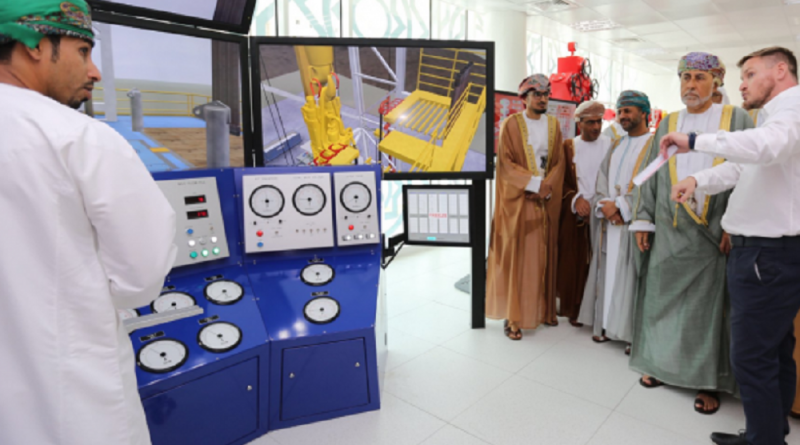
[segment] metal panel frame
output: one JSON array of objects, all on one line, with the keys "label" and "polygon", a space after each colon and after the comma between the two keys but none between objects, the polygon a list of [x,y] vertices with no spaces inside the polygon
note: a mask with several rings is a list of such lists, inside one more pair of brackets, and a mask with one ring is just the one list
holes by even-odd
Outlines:
[{"label": "metal panel frame", "polygon": [[247,34],[250,28],[257,0],[247,0],[244,10],[241,24],[231,24],[215,21],[212,19],[204,19],[163,11],[117,3],[106,0],[87,0],[91,7],[93,18],[96,18],[99,12],[116,13],[123,14],[135,17],[140,17],[174,23],[182,25],[201,27],[220,31],[233,32],[241,34]]}]

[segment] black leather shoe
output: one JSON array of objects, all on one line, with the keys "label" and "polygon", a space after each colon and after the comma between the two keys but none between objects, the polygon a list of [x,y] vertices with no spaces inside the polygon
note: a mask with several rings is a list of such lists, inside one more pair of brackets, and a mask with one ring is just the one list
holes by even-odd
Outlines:
[{"label": "black leather shoe", "polygon": [[743,430],[736,434],[719,433],[717,432],[711,434],[711,439],[715,444],[720,445],[749,445],[745,437],[745,431]]}]

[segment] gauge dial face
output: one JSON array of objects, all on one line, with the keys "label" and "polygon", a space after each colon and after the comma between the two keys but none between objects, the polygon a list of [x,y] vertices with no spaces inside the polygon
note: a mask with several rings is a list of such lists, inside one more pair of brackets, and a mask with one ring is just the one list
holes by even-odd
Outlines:
[{"label": "gauge dial face", "polygon": [[341,193],[340,197],[342,205],[349,211],[353,213],[360,213],[366,210],[369,206],[371,204],[372,198],[371,192],[367,186],[360,182],[352,182],[345,186]]},{"label": "gauge dial face", "polygon": [[117,312],[120,320],[126,320],[136,318],[140,316],[140,315],[137,309],[118,309]]},{"label": "gauge dial face", "polygon": [[334,270],[332,267],[326,264],[310,264],[301,271],[301,278],[304,283],[313,286],[320,286],[328,283],[332,281],[335,275]]},{"label": "gauge dial face", "polygon": [[161,295],[150,305],[154,313],[161,313],[167,311],[187,308],[195,305],[196,303],[195,299],[189,294],[181,292],[169,292]]},{"label": "gauge dial face", "polygon": [[327,199],[325,194],[321,188],[314,184],[304,184],[295,191],[293,198],[294,205],[297,211],[302,214],[308,216],[316,215],[322,211],[325,206]]},{"label": "gauge dial face", "polygon": [[205,289],[205,297],[214,304],[223,305],[230,305],[235,303],[242,299],[244,291],[241,285],[233,281],[227,280],[219,280],[208,284]]},{"label": "gauge dial face", "polygon": [[236,325],[226,322],[216,322],[203,327],[198,334],[198,342],[201,347],[211,352],[220,353],[229,351],[237,347],[240,343],[242,339],[242,332]]},{"label": "gauge dial face", "polygon": [[312,300],[307,303],[304,309],[304,313],[305,317],[309,322],[317,324],[325,324],[330,323],[338,317],[340,312],[340,308],[339,304],[335,299],[328,297],[320,297]]},{"label": "gauge dial face", "polygon": [[142,347],[137,356],[137,363],[144,371],[152,373],[167,373],[175,370],[185,363],[189,354],[188,349],[185,344],[177,340],[171,339],[160,339],[149,343]]},{"label": "gauge dial face", "polygon": [[271,218],[279,214],[283,210],[285,203],[284,194],[277,188],[270,185],[264,185],[255,189],[250,196],[250,206],[252,211],[257,215],[264,218]]}]

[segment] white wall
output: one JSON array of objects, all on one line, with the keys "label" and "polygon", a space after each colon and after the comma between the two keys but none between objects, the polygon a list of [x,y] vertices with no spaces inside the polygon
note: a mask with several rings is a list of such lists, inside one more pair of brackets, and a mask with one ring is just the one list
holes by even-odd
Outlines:
[{"label": "white wall", "polygon": [[496,11],[484,14],[485,40],[495,41],[495,89],[505,91],[516,91],[522,79],[527,77],[526,43],[525,39],[527,20],[525,15],[514,11]]}]

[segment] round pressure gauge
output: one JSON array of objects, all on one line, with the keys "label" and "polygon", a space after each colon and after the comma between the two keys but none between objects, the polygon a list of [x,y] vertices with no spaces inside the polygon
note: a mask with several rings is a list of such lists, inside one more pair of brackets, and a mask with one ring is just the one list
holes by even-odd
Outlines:
[{"label": "round pressure gauge", "polygon": [[189,307],[194,306],[196,303],[195,299],[189,294],[182,292],[169,292],[163,294],[151,303],[151,308],[154,313],[160,313],[171,310],[183,309]]},{"label": "round pressure gauge", "polygon": [[216,322],[205,326],[198,332],[198,341],[199,345],[210,352],[221,353],[229,351],[237,347],[240,343],[242,339],[242,332],[236,325],[226,322]]},{"label": "round pressure gauge", "polygon": [[326,264],[310,264],[301,271],[301,278],[304,283],[313,286],[320,286],[328,283],[332,281],[335,275],[334,270],[332,267]]},{"label": "round pressure gauge", "polygon": [[330,323],[336,319],[340,312],[340,308],[339,304],[335,299],[328,297],[321,297],[310,300],[305,306],[304,311],[305,318],[310,322],[316,324],[325,324]]},{"label": "round pressure gauge", "polygon": [[205,297],[214,304],[223,305],[230,305],[235,303],[242,299],[244,291],[241,285],[233,281],[227,280],[220,280],[209,283],[205,288]]},{"label": "round pressure gauge", "polygon": [[126,320],[136,318],[140,316],[140,315],[137,309],[118,309],[117,312],[120,320]]},{"label": "round pressure gauge", "polygon": [[346,185],[342,191],[340,197],[341,202],[345,209],[353,213],[360,213],[366,210],[371,203],[372,197],[371,192],[367,186],[360,182],[353,182]]},{"label": "round pressure gauge", "polygon": [[167,373],[173,371],[183,365],[188,358],[189,352],[185,344],[178,340],[172,339],[160,339],[151,342],[142,347],[137,354],[137,363],[144,371],[152,373]]},{"label": "round pressure gauge", "polygon": [[250,206],[252,211],[257,215],[264,218],[271,218],[279,214],[283,210],[285,203],[284,196],[280,190],[274,186],[270,185],[264,185],[255,189],[250,196]]},{"label": "round pressure gauge", "polygon": [[327,199],[325,194],[321,188],[314,184],[304,184],[295,191],[293,198],[294,205],[297,211],[302,214],[308,216],[316,215],[322,211],[325,206]]}]

